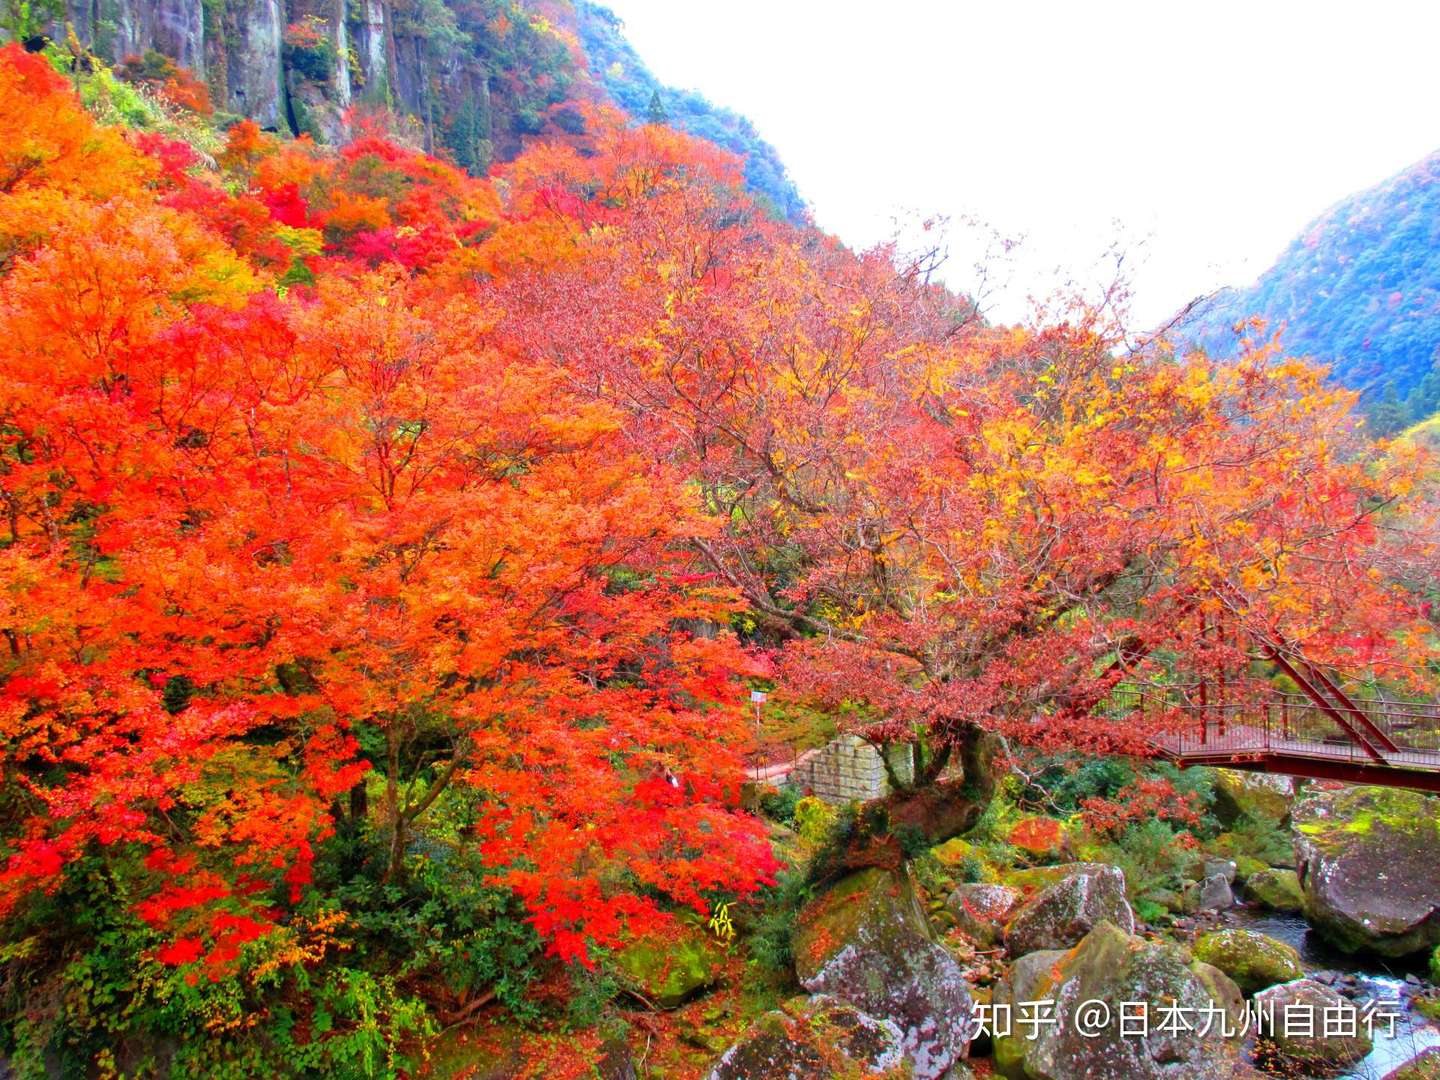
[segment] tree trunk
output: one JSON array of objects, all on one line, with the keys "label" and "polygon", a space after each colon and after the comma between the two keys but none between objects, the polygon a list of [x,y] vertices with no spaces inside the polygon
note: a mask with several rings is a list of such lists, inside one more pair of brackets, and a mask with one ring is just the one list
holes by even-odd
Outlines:
[{"label": "tree trunk", "polygon": [[[955,779],[938,779],[940,768],[927,768],[915,787],[896,791],[862,811],[859,825],[840,848],[821,856],[814,875],[821,880],[845,871],[872,866],[896,868],[918,848],[927,848],[974,828],[993,797],[998,783],[995,762],[1004,745],[999,737],[976,726],[966,724],[951,752],[963,765],[963,776]],[[945,757],[939,754],[935,760],[943,763]]]},{"label": "tree trunk", "polygon": [[382,880],[387,883],[403,881],[404,873],[404,863],[406,819],[400,796],[398,779],[400,763],[399,737],[392,726],[387,732],[387,764],[388,768],[385,812],[390,824],[390,844],[386,868]]}]

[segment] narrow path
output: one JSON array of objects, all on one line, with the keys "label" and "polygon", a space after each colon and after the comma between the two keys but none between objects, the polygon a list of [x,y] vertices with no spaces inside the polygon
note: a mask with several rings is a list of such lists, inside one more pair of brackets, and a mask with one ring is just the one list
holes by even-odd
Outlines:
[{"label": "narrow path", "polygon": [[746,778],[758,783],[779,784],[799,765],[808,761],[820,753],[823,748],[816,748],[802,752],[791,760],[785,761],[762,767],[746,767]]}]

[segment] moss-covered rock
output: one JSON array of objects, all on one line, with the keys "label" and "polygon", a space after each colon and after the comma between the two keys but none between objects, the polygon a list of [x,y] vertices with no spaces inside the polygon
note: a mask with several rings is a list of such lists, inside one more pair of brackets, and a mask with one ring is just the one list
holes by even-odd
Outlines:
[{"label": "moss-covered rock", "polygon": [[1440,1080],[1440,1047],[1431,1047],[1386,1076],[1384,1080]]},{"label": "moss-covered rock", "polygon": [[[1365,1057],[1372,1048],[1372,1042],[1358,1013],[1358,1007],[1342,998],[1335,990],[1310,979],[1299,979],[1263,990],[1254,996],[1259,1040],[1258,1052],[1282,1071],[1302,1070],[1302,1075],[1323,1076],[1337,1072]],[[1335,1033],[1344,1029],[1336,1020],[1347,1011],[1353,1011],[1355,1035]]]},{"label": "moss-covered rock", "polygon": [[1256,874],[1266,872],[1270,868],[1262,861],[1249,855],[1241,854],[1234,857],[1236,869],[1234,881],[1243,884]]},{"label": "moss-covered rock", "polygon": [[1175,890],[1161,887],[1148,890],[1140,899],[1140,903],[1146,903],[1170,913],[1177,914],[1183,912],[1183,897],[1181,893]]},{"label": "moss-covered rock", "polygon": [[1440,987],[1440,946],[1437,946],[1432,954],[1429,967],[1431,982]]},{"label": "moss-covered rock", "polygon": [[964,1056],[974,1026],[971,1002],[962,970],[950,952],[935,941],[909,875],[871,867],[846,876],[805,907],[797,918],[792,948],[798,980],[808,991],[833,995],[877,1019],[893,1021],[901,1031],[903,1048],[917,1080],[933,1080]]},{"label": "moss-covered rock", "polygon": [[1314,793],[1297,803],[1292,814],[1292,827],[1307,917],[1325,938],[1345,951],[1369,951],[1396,957],[1433,949],[1440,944],[1440,842],[1440,799],[1405,790],[1373,787],[1351,787]]},{"label": "moss-covered rock", "polygon": [[1262,859],[1262,852],[1258,850],[1254,837],[1226,830],[1207,842],[1206,847],[1212,853],[1237,860],[1243,855],[1259,859],[1268,865],[1294,868],[1295,860],[1293,849],[1275,850],[1267,846]]},{"label": "moss-covered rock", "polygon": [[723,967],[724,953],[702,927],[688,921],[682,921],[663,932],[635,940],[619,951],[614,958],[617,974],[624,983],[647,1000],[664,1009],[677,1007],[718,981]]},{"label": "moss-covered rock", "polygon": [[[1213,1080],[1234,1075],[1239,1063],[1237,1038],[1225,1038],[1217,1021],[1204,1032],[1182,1030],[1172,1033],[1153,1023],[1146,1039],[1121,1032],[1119,1002],[1144,1002],[1151,1016],[1159,1016],[1165,1007],[1177,1007],[1197,1016],[1206,1011],[1223,1013],[1234,1032],[1239,1030],[1243,1004],[1239,991],[1222,972],[1190,958],[1176,946],[1148,942],[1103,922],[1070,951],[1040,951],[1019,959],[995,990],[995,1004],[1010,1006],[1012,1016],[1022,1016],[1021,1001],[1055,1001],[1055,1024],[1039,1024],[1036,1038],[1030,1038],[1030,1025],[1014,1025],[1009,1034],[995,1036],[993,1060],[998,1073],[1013,1080],[1070,1080],[1081,1077],[1108,1080]],[[1090,1001],[1106,1002],[1112,1011],[1108,1021],[1094,1023],[1092,1032],[1079,1024],[1081,1006]]]},{"label": "moss-covered rock", "polygon": [[1099,862],[1075,862],[1048,866],[1027,868],[1007,871],[1000,875],[1002,883],[1018,889],[1027,896],[1032,896],[1069,877],[1085,873],[1095,874],[1112,867],[1105,863]]},{"label": "moss-covered rock", "polygon": [[1234,895],[1228,880],[1223,873],[1213,873],[1201,880],[1187,883],[1182,894],[1182,905],[1185,912],[1190,913],[1225,910],[1234,905]]},{"label": "moss-covered rock", "polygon": [[1076,944],[1101,922],[1112,923],[1128,934],[1135,930],[1134,913],[1127,899],[1123,872],[1115,867],[1105,866],[1098,870],[1070,875],[1052,885],[1019,910],[1005,929],[1005,943],[1011,954],[1017,956],[1036,951],[1068,948]]},{"label": "moss-covered rock", "polygon": [[1000,875],[989,853],[962,838],[954,837],[932,848],[930,853],[941,866],[958,880],[968,882],[999,883]]},{"label": "moss-covered rock", "polygon": [[974,845],[960,837],[954,837],[932,848],[931,853],[942,865],[952,869],[960,866],[969,858],[981,858],[980,853]]},{"label": "moss-covered rock", "polygon": [[892,1022],[875,1019],[846,1003],[824,994],[809,998],[794,998],[778,1009],[763,1015],[740,1041],[724,1053],[707,1075],[707,1080],[754,1080],[765,1077],[783,1077],[789,1080],[830,1080],[834,1077],[863,1076],[886,1076],[898,1078],[907,1075],[899,1030]]},{"label": "moss-covered rock", "polygon": [[977,883],[957,885],[945,902],[946,909],[957,927],[976,943],[985,946],[995,945],[1002,936],[1005,922],[1023,897],[1019,890],[1003,885]]},{"label": "moss-covered rock", "polygon": [[1287,913],[1301,913],[1304,909],[1304,894],[1295,871],[1288,869],[1267,869],[1250,875],[1245,881],[1244,890],[1246,895],[1270,910]]},{"label": "moss-covered rock", "polygon": [[1225,769],[1215,769],[1214,814],[1225,827],[1232,825],[1243,816],[1259,821],[1269,821],[1282,825],[1288,820],[1294,796],[1294,784],[1290,777],[1277,774],[1254,773]]},{"label": "moss-covered rock", "polygon": [[1303,977],[1298,951],[1289,945],[1255,932],[1241,929],[1226,929],[1203,935],[1192,949],[1196,958],[1217,968],[1231,978],[1244,994],[1253,994],[1264,988]]},{"label": "moss-covered rock", "polygon": [[[1040,995],[1052,984],[1061,963],[1069,955],[1063,950],[1048,950],[1030,953],[1016,960],[1006,977],[993,987],[992,1004],[1000,1006],[1009,1005],[1012,1021],[1020,1002],[1048,1000]],[[1003,1034],[999,1025],[991,1037],[993,1063],[1000,1075],[1022,1080],[1027,1077],[1025,1061],[1028,1040],[1015,1034],[1014,1029]]]}]

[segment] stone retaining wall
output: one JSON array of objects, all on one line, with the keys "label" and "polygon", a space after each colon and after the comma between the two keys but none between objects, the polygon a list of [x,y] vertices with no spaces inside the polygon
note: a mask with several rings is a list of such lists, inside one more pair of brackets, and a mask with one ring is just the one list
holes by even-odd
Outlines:
[{"label": "stone retaining wall", "polygon": [[[790,775],[790,782],[802,791],[834,804],[877,799],[889,793],[890,787],[880,749],[855,735],[845,735],[834,740],[812,758],[801,763]],[[890,748],[890,759],[897,775],[907,781],[913,773],[912,746],[897,745]]]}]

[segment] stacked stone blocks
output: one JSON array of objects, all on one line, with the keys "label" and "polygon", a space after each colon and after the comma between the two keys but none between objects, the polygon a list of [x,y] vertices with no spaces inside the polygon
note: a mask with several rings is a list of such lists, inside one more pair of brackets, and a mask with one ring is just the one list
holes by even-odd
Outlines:
[{"label": "stacked stone blocks", "polygon": [[[844,735],[834,740],[813,757],[801,763],[791,775],[790,782],[802,791],[815,796],[828,803],[840,805],[853,801],[867,801],[883,797],[891,790],[881,751],[872,744],[855,735]],[[889,749],[890,760],[897,776],[907,782],[913,773],[912,748],[906,745],[897,745]]]}]

